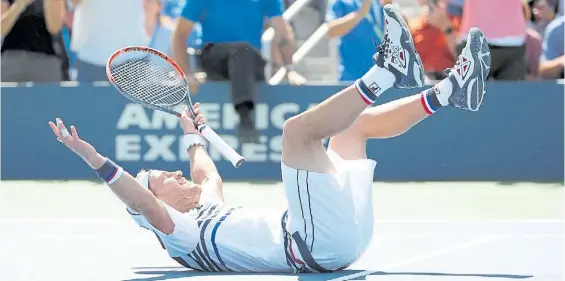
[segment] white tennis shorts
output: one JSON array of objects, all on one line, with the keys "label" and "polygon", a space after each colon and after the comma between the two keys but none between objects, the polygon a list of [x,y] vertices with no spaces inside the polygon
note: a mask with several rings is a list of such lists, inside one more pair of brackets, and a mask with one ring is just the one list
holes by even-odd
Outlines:
[{"label": "white tennis shorts", "polygon": [[[282,177],[288,203],[288,215],[283,223],[287,236],[287,257],[298,266],[306,267],[306,271],[329,271],[338,270],[350,265],[360,257],[368,247],[372,237],[373,229],[372,183],[376,162],[368,159],[358,160],[344,160],[330,149],[328,152],[338,171],[336,174],[319,173],[295,169],[287,166],[281,162]],[[309,253],[303,253],[306,246]],[[312,259],[318,264],[311,265]],[[298,246],[302,243],[302,249]]]}]

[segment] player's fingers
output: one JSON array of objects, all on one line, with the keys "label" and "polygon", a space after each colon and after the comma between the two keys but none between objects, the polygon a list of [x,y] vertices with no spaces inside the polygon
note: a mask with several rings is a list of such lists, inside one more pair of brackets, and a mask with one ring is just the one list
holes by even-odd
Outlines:
[{"label": "player's fingers", "polygon": [[198,115],[195,120],[195,122],[199,125],[205,124],[206,122],[205,117],[201,115]]},{"label": "player's fingers", "polygon": [[70,135],[63,122],[60,118],[56,118],[57,124],[57,126],[61,133],[62,138],[65,139],[69,137],[70,137]]},{"label": "player's fingers", "polygon": [[51,121],[49,121],[49,125],[51,128],[54,134],[58,137],[60,137],[60,134],[58,129],[56,125]]},{"label": "player's fingers", "polygon": [[74,125],[70,125],[72,126],[70,127],[72,136],[77,139],[81,139],[80,138],[78,134],[78,131],[77,131],[75,126]]},{"label": "player's fingers", "polygon": [[196,116],[200,115],[201,111],[200,108],[196,108],[195,106],[194,111],[194,113]]},{"label": "player's fingers", "polygon": [[193,106],[195,110],[200,108],[200,103],[198,102],[196,102]]},{"label": "player's fingers", "polygon": [[188,117],[189,115],[188,108],[185,104],[183,107],[183,111],[182,112],[181,117]]}]

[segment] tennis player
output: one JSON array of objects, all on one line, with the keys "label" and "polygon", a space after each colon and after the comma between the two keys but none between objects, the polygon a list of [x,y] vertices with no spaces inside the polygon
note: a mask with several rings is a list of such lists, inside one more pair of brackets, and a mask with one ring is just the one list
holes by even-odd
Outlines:
[{"label": "tennis player", "polygon": [[[490,55],[484,35],[477,29],[471,29],[466,45],[454,68],[449,71],[449,76],[434,87],[421,93],[378,106],[370,107],[381,94],[391,87],[410,88],[424,85],[422,65],[403,17],[389,5],[384,8],[386,20],[386,36],[374,57],[375,66],[353,85],[330,97],[318,105],[286,121],[283,131],[282,176],[289,209],[284,214],[270,215],[251,208],[234,208],[224,203],[221,177],[205,149],[206,143],[194,127],[194,123],[203,124],[207,121],[200,111],[199,105],[195,105],[196,118],[192,120],[186,108],[180,120],[189,153],[191,181],[185,178],[182,173],[157,170],[140,171],[135,178],[107,158],[100,155],[93,146],[80,138],[75,127],[70,126],[70,134],[60,118],[50,125],[58,140],[84,159],[126,205],[128,211],[135,222],[155,234],[170,256],[182,265],[195,270],[233,272],[329,272],[343,269],[355,262],[367,249],[373,235],[372,181],[376,162],[367,158],[365,150],[366,140],[370,138],[389,138],[403,133],[417,123],[444,107],[451,106],[470,111],[477,111],[481,105],[485,89],[485,82],[490,66]],[[328,150],[324,148],[322,140],[330,136]]]}]

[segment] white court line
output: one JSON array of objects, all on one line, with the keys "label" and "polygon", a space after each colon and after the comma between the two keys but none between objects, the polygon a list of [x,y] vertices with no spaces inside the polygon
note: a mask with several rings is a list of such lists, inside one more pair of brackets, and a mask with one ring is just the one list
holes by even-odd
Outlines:
[{"label": "white court line", "polygon": [[413,263],[433,258],[447,254],[457,251],[474,247],[480,245],[490,243],[494,241],[502,239],[508,237],[505,235],[496,235],[492,236],[488,236],[480,239],[471,240],[451,247],[436,251],[414,256],[407,259],[392,263],[385,266],[378,270],[369,270],[332,279],[326,281],[343,281],[353,279],[359,277],[366,276],[378,272],[404,266]]},{"label": "white court line", "polygon": [[[558,223],[565,223],[565,220],[561,219],[532,219],[500,220],[491,220],[487,219],[483,220],[439,220],[419,219],[409,220],[411,219],[387,220],[376,220],[375,223],[505,223]],[[95,223],[106,224],[111,224],[122,223],[131,221],[128,217],[121,219],[81,218],[0,218],[0,222],[17,223],[82,223],[91,224]]]}]

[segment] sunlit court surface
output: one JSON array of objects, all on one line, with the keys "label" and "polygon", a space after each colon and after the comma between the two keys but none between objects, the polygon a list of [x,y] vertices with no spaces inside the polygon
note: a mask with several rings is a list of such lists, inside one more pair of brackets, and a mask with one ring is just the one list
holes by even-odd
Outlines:
[{"label": "sunlit court surface", "polygon": [[[509,280],[518,279],[555,281],[563,279],[564,250],[563,205],[563,185],[522,183],[510,184],[490,183],[374,183],[375,229],[373,243],[359,261],[344,271],[325,274],[272,274],[256,273],[221,274],[190,271],[175,263],[160,246],[154,235],[138,227],[128,216],[122,203],[101,183],[77,181],[44,182],[38,181],[2,181],[0,189],[0,280],[12,281],[109,280],[155,281],[160,280],[334,280],[417,280]],[[226,183],[224,188],[226,203],[271,212],[278,216],[285,207],[284,192],[281,183]]]}]

